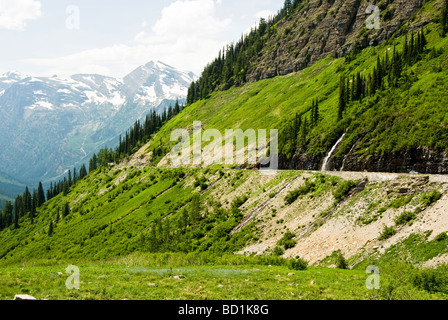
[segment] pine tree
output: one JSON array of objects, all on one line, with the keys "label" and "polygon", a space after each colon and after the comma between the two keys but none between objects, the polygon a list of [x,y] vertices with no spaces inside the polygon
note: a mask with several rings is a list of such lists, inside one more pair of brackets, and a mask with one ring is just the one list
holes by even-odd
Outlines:
[{"label": "pine tree", "polygon": [[403,56],[405,63],[409,65],[410,63],[409,47],[408,44],[408,36],[406,33],[403,47]]},{"label": "pine tree", "polygon": [[346,97],[345,98],[346,104],[348,105],[350,101],[350,79],[348,76],[346,80],[345,93]]},{"label": "pine tree", "polygon": [[30,215],[31,224],[35,223],[34,222],[34,218],[37,212],[37,193],[36,189],[33,189],[33,193],[32,197]]},{"label": "pine tree", "polygon": [[20,218],[23,214],[23,205],[22,196],[17,196],[14,203],[14,225],[15,229],[19,228],[19,220]]},{"label": "pine tree", "polygon": [[47,201],[52,199],[54,197],[53,194],[53,184],[51,181],[49,189],[47,189]]},{"label": "pine tree", "polygon": [[180,108],[178,99],[177,98],[174,109],[174,114],[176,115],[180,113]]},{"label": "pine tree", "polygon": [[41,182],[39,182],[37,193],[36,206],[39,207],[43,204],[45,203],[45,193]]},{"label": "pine tree", "polygon": [[298,113],[296,113],[294,121],[292,133],[293,135],[292,139],[292,143],[294,146],[294,148],[297,144],[297,139],[299,132],[301,124],[301,117],[299,117]]},{"label": "pine tree", "polygon": [[308,133],[308,128],[309,124],[308,119],[305,115],[301,128],[301,141],[304,145],[305,144],[307,139]]},{"label": "pine tree", "polygon": [[377,90],[378,80],[378,74],[377,69],[378,68],[374,67],[372,74],[370,85],[370,94],[371,96],[375,95],[375,94]]},{"label": "pine tree", "polygon": [[67,217],[70,213],[70,207],[68,202],[67,202],[64,204],[63,217]]},{"label": "pine tree", "polygon": [[76,184],[78,178],[77,175],[76,168],[73,168],[73,184]]},{"label": "pine tree", "polygon": [[95,171],[97,169],[98,159],[96,154],[95,153],[91,159],[90,158],[89,165],[89,173]]},{"label": "pine tree", "polygon": [[87,177],[87,170],[85,165],[83,164],[80,169],[79,174],[79,180],[82,180],[86,175]]},{"label": "pine tree", "polygon": [[287,15],[291,14],[292,5],[291,0],[285,0],[284,5],[284,16],[289,16]]},{"label": "pine tree", "polygon": [[26,186],[25,191],[23,195],[24,205],[25,213],[30,212],[32,205],[32,200],[31,193],[29,191],[28,186]]},{"label": "pine tree", "polygon": [[420,33],[420,53],[424,53],[427,45],[428,44],[427,40],[425,36],[423,26]]},{"label": "pine tree", "polygon": [[357,89],[356,79],[355,75],[352,75],[351,80],[352,83],[350,93],[350,101],[354,101],[357,100],[356,97],[356,87]]},{"label": "pine tree", "polygon": [[377,90],[381,90],[383,87],[383,76],[384,74],[383,69],[383,65],[382,65],[380,57],[378,55],[377,60],[377,81],[376,88]]},{"label": "pine tree", "polygon": [[345,78],[343,77],[340,78],[339,92],[339,96],[338,113],[338,121],[342,120],[344,111],[345,111],[347,103],[346,98]]},{"label": "pine tree", "polygon": [[363,92],[363,81],[361,77],[361,73],[359,71],[356,76],[356,90],[355,97],[356,95],[356,100],[360,100],[362,98]]},{"label": "pine tree", "polygon": [[[417,53],[415,49],[416,48],[415,43],[415,39],[414,34],[412,31],[409,47],[409,54],[410,58],[409,61],[410,63],[408,64],[413,64],[415,60],[415,57]],[[395,47],[394,49],[394,56],[395,54]]]},{"label": "pine tree", "polygon": [[70,169],[68,172],[68,186],[71,187],[72,185],[72,177]]},{"label": "pine tree", "polygon": [[14,228],[17,229],[19,228],[19,216],[18,212],[14,212]]},{"label": "pine tree", "polygon": [[52,236],[53,234],[53,222],[51,219],[48,232],[48,236]]},{"label": "pine tree", "polygon": [[3,210],[4,221],[5,227],[9,226],[12,224],[13,214],[13,209],[14,209],[10,201],[6,201]]}]

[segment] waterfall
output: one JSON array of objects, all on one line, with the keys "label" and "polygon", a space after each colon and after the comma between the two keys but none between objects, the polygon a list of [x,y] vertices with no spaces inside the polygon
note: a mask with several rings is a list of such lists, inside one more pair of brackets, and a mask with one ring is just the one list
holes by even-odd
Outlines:
[{"label": "waterfall", "polygon": [[326,171],[326,168],[329,160],[333,154],[338,145],[341,143],[345,135],[345,132],[332,148],[325,159],[324,160],[323,165],[321,171]]}]

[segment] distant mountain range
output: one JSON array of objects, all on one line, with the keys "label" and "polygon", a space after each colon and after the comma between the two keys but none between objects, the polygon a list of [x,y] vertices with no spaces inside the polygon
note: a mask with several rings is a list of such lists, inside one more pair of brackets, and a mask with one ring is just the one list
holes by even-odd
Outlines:
[{"label": "distant mountain range", "polygon": [[[180,103],[184,103],[190,83],[197,78],[192,72],[181,71],[157,60],[140,67],[121,79],[94,74],[79,74],[64,78],[56,76],[50,77],[35,77],[15,72],[10,72],[0,76],[0,170],[21,183],[31,185],[39,181],[49,181],[63,174],[74,166],[79,165],[100,148],[106,145],[113,146],[117,143],[119,134],[123,133],[138,119],[144,116],[151,110],[162,111],[178,99]],[[2,191],[0,178],[0,195]]]}]

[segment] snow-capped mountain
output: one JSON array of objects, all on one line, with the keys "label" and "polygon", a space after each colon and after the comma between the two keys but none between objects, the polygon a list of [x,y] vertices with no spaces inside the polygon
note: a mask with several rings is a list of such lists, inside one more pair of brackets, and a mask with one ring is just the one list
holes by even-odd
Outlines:
[{"label": "snow-capped mountain", "polygon": [[[165,99],[174,100],[178,97],[187,97],[188,88],[195,77],[192,72],[180,72],[172,67],[161,62],[157,61],[158,62],[151,62],[138,68],[125,77],[123,90],[127,96],[133,96],[133,102],[142,105],[158,105]],[[178,76],[173,77],[174,73]]]},{"label": "snow-capped mountain", "polygon": [[123,133],[136,121],[152,110],[162,111],[177,100],[184,103],[190,83],[196,78],[193,73],[180,71],[159,61],[149,63],[138,68],[122,79],[94,74],[78,74],[65,78],[56,76],[50,77],[36,77],[16,72],[10,72],[0,76],[0,146],[0,170],[27,184],[49,180],[62,174],[67,170],[87,159],[100,148],[107,144],[111,146],[116,144],[117,136]]}]

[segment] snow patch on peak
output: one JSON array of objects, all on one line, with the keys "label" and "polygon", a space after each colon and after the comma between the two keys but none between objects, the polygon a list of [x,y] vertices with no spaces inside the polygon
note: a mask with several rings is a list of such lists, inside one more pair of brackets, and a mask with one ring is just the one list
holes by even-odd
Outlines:
[{"label": "snow patch on peak", "polygon": [[39,100],[41,101],[38,101],[31,106],[30,106],[25,109],[31,110],[38,109],[53,110],[55,109],[53,104],[49,102],[44,100]]}]

